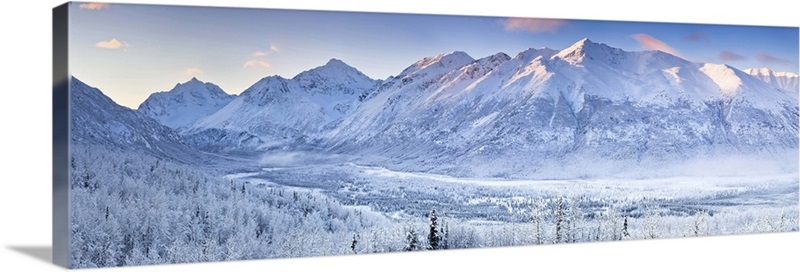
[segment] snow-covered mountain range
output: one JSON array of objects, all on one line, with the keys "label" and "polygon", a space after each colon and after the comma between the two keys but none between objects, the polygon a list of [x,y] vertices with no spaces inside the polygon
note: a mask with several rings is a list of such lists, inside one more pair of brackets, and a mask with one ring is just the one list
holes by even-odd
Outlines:
[{"label": "snow-covered mountain range", "polygon": [[555,165],[579,165],[584,162],[617,161],[621,164],[678,161],[690,158],[794,150],[798,148],[798,116],[797,75],[761,69],[740,70],[724,64],[696,63],[659,51],[629,52],[584,38],[562,51],[546,48],[525,50],[513,57],[500,53],[478,59],[458,51],[421,59],[387,80],[373,80],[340,60],[332,59],[327,64],[301,73],[290,79],[274,76],[263,78],[234,99],[214,85],[193,80],[176,86],[172,91],[153,94],[138,110],[179,131],[185,142],[206,151],[263,151],[279,148],[312,148],[338,154],[347,154],[412,170],[443,172],[465,175],[500,175],[511,172],[541,173]]},{"label": "snow-covered mountain range", "polygon": [[[227,150],[233,148],[268,148],[275,145],[282,145],[287,142],[306,141],[307,137],[315,134],[354,110],[360,102],[380,81],[373,80],[354,68],[337,59],[332,59],[324,65],[301,73],[290,79],[274,76],[264,78],[254,84],[222,108],[201,118],[186,130],[186,136],[198,146],[212,150]],[[181,115],[179,110],[172,115]]]},{"label": "snow-covered mountain range", "polygon": [[383,83],[363,105],[330,132],[329,143],[334,151],[365,155],[376,154],[395,159],[402,164],[449,167],[485,165],[489,168],[509,168],[515,172],[537,169],[553,162],[564,164],[564,160],[579,160],[583,158],[631,161],[669,158],[680,159],[696,155],[752,152],[773,148],[798,148],[797,99],[744,72],[723,64],[694,63],[660,51],[628,52],[584,39],[561,51],[546,49],[525,51],[512,58],[499,54],[476,60],[459,51],[423,60],[411,66],[398,76]]}]

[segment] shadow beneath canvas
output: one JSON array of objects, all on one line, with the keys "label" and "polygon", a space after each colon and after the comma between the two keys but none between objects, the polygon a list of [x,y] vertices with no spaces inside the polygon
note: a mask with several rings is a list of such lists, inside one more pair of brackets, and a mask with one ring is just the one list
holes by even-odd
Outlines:
[{"label": "shadow beneath canvas", "polygon": [[49,263],[52,263],[52,246],[8,246],[8,248],[12,250],[23,254],[38,260]]}]

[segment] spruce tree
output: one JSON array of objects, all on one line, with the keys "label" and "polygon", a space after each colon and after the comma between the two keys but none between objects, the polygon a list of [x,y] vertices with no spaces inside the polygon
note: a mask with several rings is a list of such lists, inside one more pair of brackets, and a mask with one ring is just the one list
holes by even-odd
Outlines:
[{"label": "spruce tree", "polygon": [[357,237],[354,233],[352,241],[350,248],[351,250],[354,254],[357,254],[356,248],[357,242]]},{"label": "spruce tree", "polygon": [[630,235],[628,229],[628,218],[626,215],[624,218],[623,227],[622,234],[623,232],[623,237],[630,237]]},{"label": "spruce tree", "polygon": [[542,221],[542,214],[539,206],[538,205],[534,205],[531,212],[532,214],[532,221],[534,224],[535,240],[535,244],[541,244],[542,242],[542,225],[541,227]]},{"label": "spruce tree", "polygon": [[444,224],[444,219],[443,222],[443,234],[442,245],[442,249],[449,249],[449,225],[445,223]]},{"label": "spruce tree", "polygon": [[555,242],[558,243],[564,242],[565,239],[564,234],[564,228],[565,212],[564,201],[562,197],[559,197],[556,202],[555,207]]},{"label": "spruce tree", "polygon": [[438,225],[438,218],[436,214],[436,210],[434,208],[430,215],[430,229],[428,237],[429,246],[428,249],[431,250],[436,250],[440,249],[440,245],[441,237]]},{"label": "spruce tree", "polygon": [[407,246],[403,249],[406,251],[416,251],[418,248],[418,238],[417,234],[413,229],[409,229],[406,236],[407,244]]}]

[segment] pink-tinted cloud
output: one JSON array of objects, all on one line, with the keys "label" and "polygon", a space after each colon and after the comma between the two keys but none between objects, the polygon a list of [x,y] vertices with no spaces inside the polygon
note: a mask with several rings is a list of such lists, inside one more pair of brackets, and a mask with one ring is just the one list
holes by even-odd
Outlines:
[{"label": "pink-tinted cloud", "polygon": [[106,41],[101,41],[95,44],[95,46],[99,48],[110,49],[117,49],[121,48],[125,45],[124,44],[115,38],[110,39],[112,40]]},{"label": "pink-tinted cloud", "polygon": [[185,75],[190,76],[198,76],[203,74],[205,72],[200,69],[195,67],[191,67],[193,68],[188,68],[184,71]]},{"label": "pink-tinted cloud", "polygon": [[269,63],[263,60],[253,59],[246,61],[243,66],[243,67],[248,68],[248,67],[259,68],[270,68],[271,66]]},{"label": "pink-tinted cloud", "polygon": [[646,34],[638,33],[640,34],[634,34],[630,36],[639,42],[642,47],[648,50],[657,50],[677,56],[682,57],[680,53],[676,50],[670,46],[663,42],[653,37]]},{"label": "pink-tinted cloud", "polygon": [[568,24],[568,20],[556,19],[526,18],[509,18],[502,21],[503,26],[506,31],[519,31],[536,33],[555,32],[560,28]]},{"label": "pink-tinted cloud", "polygon": [[94,10],[98,10],[107,8],[111,5],[108,3],[93,2],[89,3],[84,3],[79,5],[80,10],[81,9]]},{"label": "pink-tinted cloud", "polygon": [[769,63],[790,63],[790,61],[789,60],[777,57],[763,53],[760,53],[756,54],[756,59],[762,62]]},{"label": "pink-tinted cloud", "polygon": [[730,51],[724,51],[720,53],[719,58],[725,61],[737,61],[746,59],[747,58],[743,56]]},{"label": "pink-tinted cloud", "polygon": [[280,51],[278,47],[274,44],[270,44],[269,50],[267,51],[256,51],[252,53],[252,56],[257,58],[260,57],[265,57],[272,54],[277,53]]},{"label": "pink-tinted cloud", "polygon": [[707,43],[711,42],[710,41],[710,39],[706,33],[701,32],[697,32],[686,36],[686,40],[692,41],[695,42],[699,42],[703,41]]}]

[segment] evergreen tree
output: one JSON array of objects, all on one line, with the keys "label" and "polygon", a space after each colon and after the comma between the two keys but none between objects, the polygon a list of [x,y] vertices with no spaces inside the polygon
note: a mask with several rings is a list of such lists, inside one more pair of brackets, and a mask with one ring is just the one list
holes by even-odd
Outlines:
[{"label": "evergreen tree", "polygon": [[414,229],[409,229],[406,236],[407,244],[407,246],[403,249],[406,251],[416,251],[418,248],[418,236]]},{"label": "evergreen tree", "polygon": [[357,254],[356,248],[357,242],[357,237],[354,233],[352,241],[350,248],[351,250],[354,254]]},{"label": "evergreen tree", "polygon": [[570,209],[569,211],[570,215],[568,219],[569,221],[569,225],[568,229],[569,237],[568,236],[569,242],[574,243],[586,238],[578,236],[584,234],[582,225],[583,219],[583,213],[578,205],[579,201],[572,201],[570,205]]},{"label": "evergreen tree", "polygon": [[704,218],[706,214],[705,212],[697,212],[694,217],[693,228],[693,232],[694,236],[700,236],[702,232],[705,219]]},{"label": "evergreen tree", "polygon": [[438,218],[436,214],[436,210],[434,208],[430,215],[430,229],[428,237],[429,246],[428,249],[431,250],[436,250],[440,249],[441,236],[438,224]]},{"label": "evergreen tree", "polygon": [[542,213],[540,207],[537,203],[534,203],[532,208],[531,209],[532,222],[534,223],[535,244],[541,244],[542,242],[542,216],[543,218]]},{"label": "evergreen tree", "polygon": [[556,200],[555,209],[555,242],[560,243],[565,241],[564,230],[565,211],[564,202],[562,197],[560,197]]},{"label": "evergreen tree", "polygon": [[628,217],[626,216],[625,215],[623,224],[623,228],[622,232],[624,237],[630,237],[630,235],[628,229]]},{"label": "evergreen tree", "polygon": [[444,222],[444,218],[443,221],[443,234],[442,245],[442,249],[448,249],[449,247],[449,225]]}]

